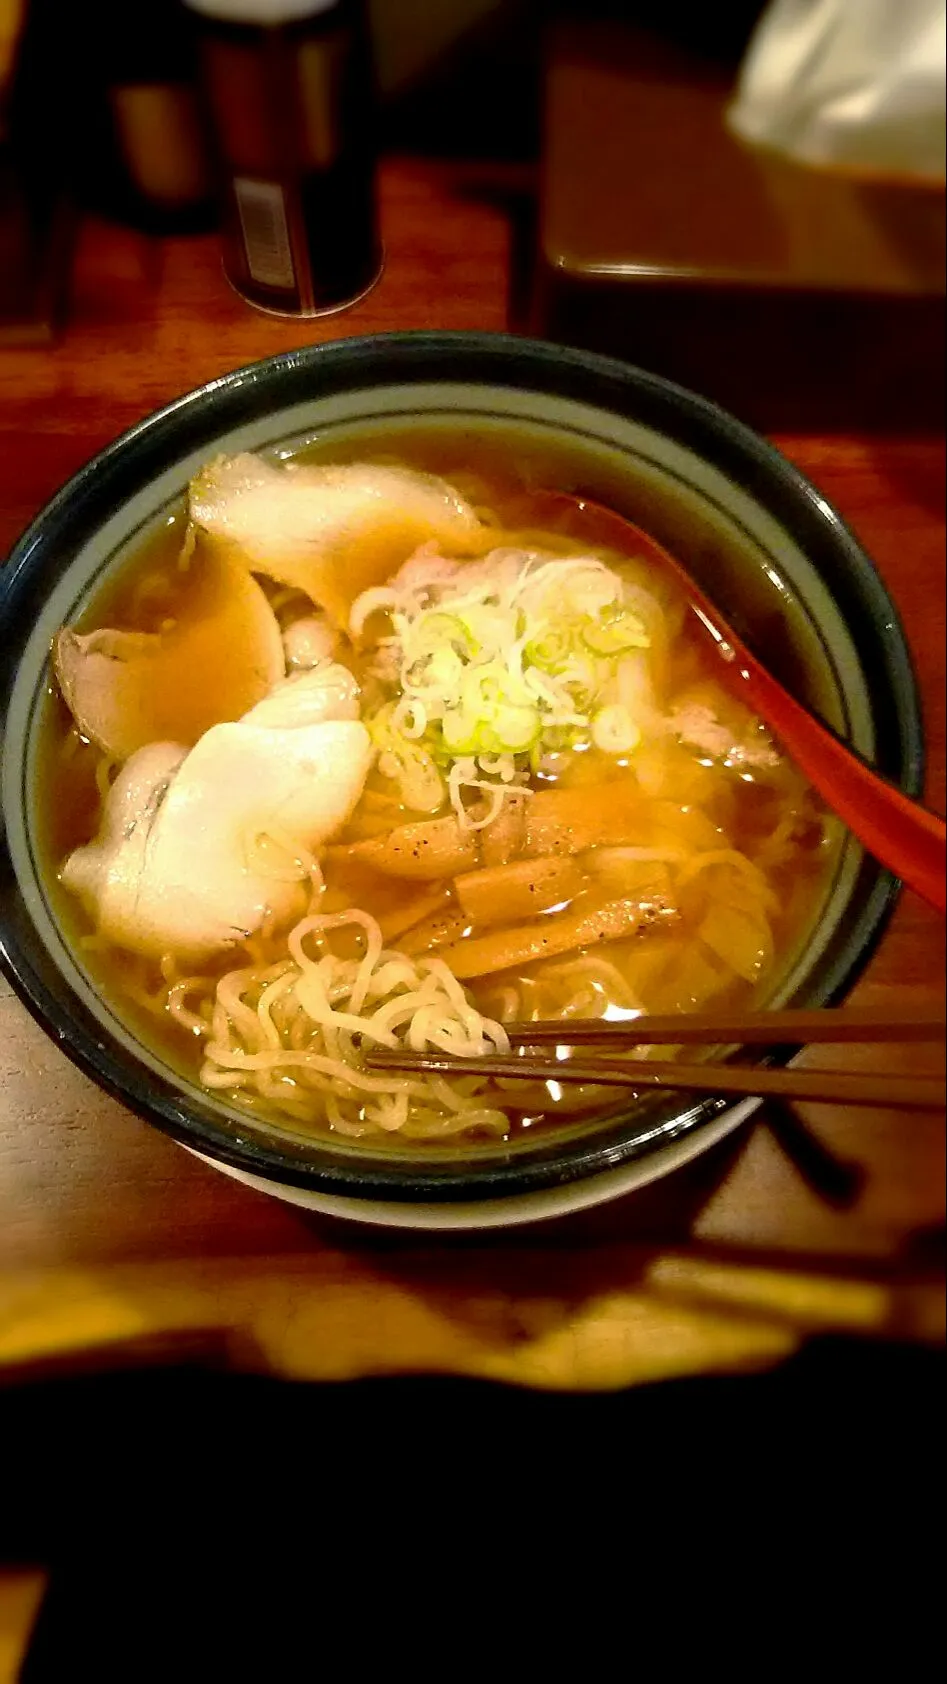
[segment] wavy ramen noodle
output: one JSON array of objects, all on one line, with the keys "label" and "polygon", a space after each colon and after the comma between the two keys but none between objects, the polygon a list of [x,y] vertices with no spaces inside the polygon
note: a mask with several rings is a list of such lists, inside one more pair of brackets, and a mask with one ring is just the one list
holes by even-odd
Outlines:
[{"label": "wavy ramen noodle", "polygon": [[366,1139],[490,1141],[583,1112],[603,1098],[590,1090],[370,1071],[364,1060],[373,1047],[480,1056],[509,1050],[504,1023],[537,1017],[633,1019],[638,1013],[760,1003],[772,994],[818,919],[840,833],[764,727],[721,685],[712,654],[677,589],[630,536],[621,554],[593,542],[565,501],[554,521],[537,486],[552,483],[558,466],[529,451],[405,432],[387,447],[328,462],[314,453],[278,463],[247,455],[209,461],[191,485],[187,507],[134,557],[78,626],[62,628],[52,651],[60,694],[43,749],[50,851],[62,919],[94,981],[141,1037],[210,1090],[293,1131]]}]

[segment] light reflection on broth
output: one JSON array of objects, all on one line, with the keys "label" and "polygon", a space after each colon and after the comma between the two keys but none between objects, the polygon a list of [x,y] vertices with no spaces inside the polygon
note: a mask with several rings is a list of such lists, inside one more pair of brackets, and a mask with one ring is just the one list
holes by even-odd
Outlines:
[{"label": "light reflection on broth", "polygon": [[[291,918],[258,930],[238,948],[200,958],[143,956],[104,938],[94,919],[57,880],[50,885],[66,933],[101,993],[145,1041],[178,1069],[290,1128],[358,1135],[366,1129],[360,1095],[326,1083],[334,1058],[357,1059],[358,1041],[336,1033],[332,1012],[357,1018],[374,999],[399,1037],[409,1030],[397,1003],[415,999],[447,1036],[460,1033],[467,997],[486,1020],[607,1016],[758,1004],[774,992],[813,930],[838,853],[839,835],[799,775],[718,681],[719,664],[671,580],[614,555],[603,557],[620,582],[620,607],[606,604],[590,658],[595,674],[625,672],[621,694],[603,688],[595,703],[595,730],[544,725],[541,739],[507,751],[489,733],[530,729],[529,708],[504,696],[490,714],[501,722],[465,744],[459,710],[416,735],[419,719],[386,680],[377,635],[391,636],[393,622],[380,613],[366,621],[366,644],[337,643],[334,659],[355,674],[378,752],[350,819],[317,849],[318,865],[284,836],[254,837],[254,870],[300,880]],[[357,438],[324,454],[330,461],[379,462],[442,475],[489,530],[480,552],[538,550],[565,561],[591,552],[570,534],[569,515],[536,531],[529,509],[533,490],[577,484],[576,453],[522,439],[418,428]],[[404,1091],[371,1099],[373,1127],[404,1139],[490,1138],[577,1115],[597,1096],[551,1083],[548,1092],[517,1085],[422,1094]],[[80,734],[59,695],[51,695],[41,752],[41,833],[49,878],[97,833],[114,766]],[[179,565],[187,518],[182,510],[141,547],[85,613],[82,630],[108,626],[158,635],[178,618],[186,578]],[[292,648],[305,648],[311,606],[293,579],[260,580]],[[457,812],[478,818],[507,773],[512,779],[498,803],[512,837],[501,852],[491,848],[492,828],[464,831]],[[332,1003],[314,1058],[310,1011],[317,961],[332,955]],[[646,633],[647,696],[628,702],[633,649],[620,635],[635,617]],[[366,925],[344,921],[353,910],[378,926],[403,968],[366,970]],[[560,623],[548,616],[536,670],[555,686],[575,650],[561,658],[553,642]],[[441,745],[434,785],[407,778],[409,745],[434,741]],[[417,876],[407,854],[431,823],[442,827],[421,837],[424,848],[444,849],[442,867]],[[253,1017],[268,987],[267,1026],[261,1042],[240,1040],[241,1018]],[[309,882],[321,884],[309,912],[339,921],[335,930],[305,929]],[[206,1057],[224,1022],[233,1059],[215,1067]],[[427,960],[445,958],[436,999],[420,985]],[[452,668],[468,682],[476,657],[460,643]],[[383,585],[416,548],[413,543],[371,583]],[[448,794],[448,765],[468,766],[466,780]],[[794,643],[779,623],[783,671]],[[460,587],[437,584],[450,609]],[[386,736],[388,714],[409,736]],[[242,1075],[256,1046],[258,1075]],[[647,1057],[668,1057],[676,1048],[650,1048]],[[262,1068],[277,1043],[281,1064]],[[438,647],[451,642],[446,614]],[[458,741],[445,759],[449,729]]]}]

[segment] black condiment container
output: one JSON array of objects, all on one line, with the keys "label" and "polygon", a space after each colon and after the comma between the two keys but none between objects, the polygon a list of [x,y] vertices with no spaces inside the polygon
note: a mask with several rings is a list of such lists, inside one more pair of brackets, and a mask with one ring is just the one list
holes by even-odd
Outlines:
[{"label": "black condiment container", "polygon": [[125,219],[153,233],[197,232],[213,227],[215,208],[209,148],[199,103],[189,21],[179,0],[137,0],[132,8],[123,0],[97,0],[101,38],[100,64],[104,74],[106,105],[118,167],[116,209]]},{"label": "black condiment container", "polygon": [[84,203],[154,235],[199,232],[212,228],[216,213],[209,147],[198,96],[190,21],[179,0],[137,0],[133,8],[124,0],[92,0],[85,12],[86,35],[75,43],[88,62],[76,64],[76,74],[83,77],[81,133],[76,144],[83,155],[77,189]]},{"label": "black condiment container", "polygon": [[225,271],[233,287],[255,307],[282,315],[315,316],[343,308],[366,293],[378,279],[383,265],[376,206],[373,76],[369,33],[363,0],[188,0],[196,29],[201,83],[216,154],[220,188]]}]

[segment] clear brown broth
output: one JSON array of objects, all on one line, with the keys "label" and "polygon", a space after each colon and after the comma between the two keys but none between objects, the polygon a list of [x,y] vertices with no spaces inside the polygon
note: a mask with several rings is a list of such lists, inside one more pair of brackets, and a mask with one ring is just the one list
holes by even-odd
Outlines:
[{"label": "clear brown broth", "polygon": [[[810,938],[838,857],[839,837],[792,766],[784,762],[777,776],[749,780],[706,760],[699,752],[682,748],[672,757],[664,799],[680,812],[684,831],[693,813],[721,829],[722,843],[758,862],[781,817],[797,815],[797,835],[788,856],[765,869],[777,906],[772,922],[774,961],[753,983],[721,972],[702,950],[696,932],[704,909],[699,896],[684,897],[678,923],[596,950],[614,964],[636,999],[650,1012],[748,1004],[769,996]],[[193,1080],[200,1066],[200,1043],[162,1011],[163,978],[153,963],[98,943],[84,913],[58,884],[57,870],[70,851],[95,835],[102,806],[95,772],[102,756],[79,735],[61,699],[51,693],[39,753],[38,828],[47,879],[63,927],[99,991],[153,1050]],[[631,492],[625,476],[592,465],[573,449],[513,432],[483,434],[469,430],[414,427],[386,428],[312,446],[299,456],[318,460],[389,460],[445,475],[477,503],[489,508],[502,527],[528,528],[530,492],[548,487],[594,494],[667,540],[676,516]],[[176,565],[185,528],[184,510],[178,508],[128,559],[82,615],[84,627],[111,625],[150,632],[174,615],[181,577]],[[742,566],[744,611],[769,644],[761,653],[813,699],[820,700],[816,670],[785,597],[765,588],[761,568],[748,572]],[[667,695],[698,690],[717,696],[724,712],[737,719],[739,710],[718,685],[717,662],[695,618],[684,612],[674,581],[664,580],[658,587],[681,621],[667,660]],[[551,966],[537,963],[500,978],[485,978],[470,986],[480,1008],[495,1013],[501,990],[513,984],[533,1016],[554,1016],[563,1004]],[[574,759],[561,773],[561,784],[596,783],[616,770],[593,752]],[[331,906],[357,902],[364,885],[356,873],[337,866],[326,873]],[[556,1118],[562,1108],[532,1094],[512,1116],[512,1127]],[[741,564],[721,548],[722,539],[703,537],[697,549],[722,579]],[[404,885],[375,883],[368,911],[379,917],[404,890]],[[254,959],[270,962],[285,949],[284,937],[275,936],[269,951],[254,950]],[[220,961],[221,974],[242,961],[232,953]],[[365,820],[357,814],[350,835],[366,834]],[[680,553],[693,553],[683,528]],[[601,991],[589,1009],[603,1009]]]}]

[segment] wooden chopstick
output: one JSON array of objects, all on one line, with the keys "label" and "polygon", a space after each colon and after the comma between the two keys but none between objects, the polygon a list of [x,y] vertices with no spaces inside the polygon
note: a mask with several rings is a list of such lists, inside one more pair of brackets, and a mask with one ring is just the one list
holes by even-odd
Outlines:
[{"label": "wooden chopstick", "polygon": [[378,1049],[365,1056],[369,1069],[519,1079],[615,1086],[637,1090],[668,1089],[728,1096],[745,1095],[914,1110],[944,1107],[947,1092],[943,1078],[814,1070],[750,1068],[727,1064],[702,1065],[602,1058],[574,1059],[529,1058],[516,1054],[460,1059],[446,1055],[404,1053]]},{"label": "wooden chopstick", "polygon": [[554,1020],[514,1023],[505,1026],[511,1042],[522,1044],[550,1040],[569,1046],[591,1042],[614,1043],[626,1046],[650,1044],[736,1044],[795,1045],[826,1043],[914,1043],[944,1040],[946,1031],[944,1013],[900,1015],[885,1011],[844,1007],[836,1008],[697,1013],[647,1014],[616,1022],[597,1019]]}]

